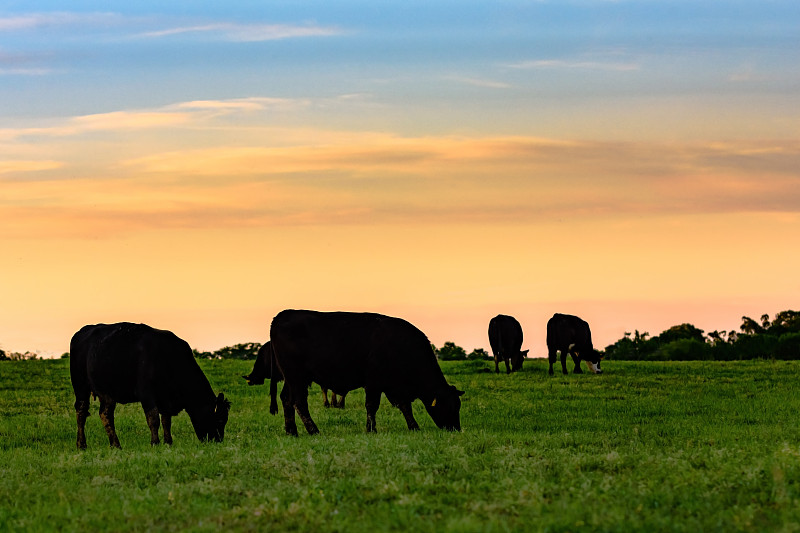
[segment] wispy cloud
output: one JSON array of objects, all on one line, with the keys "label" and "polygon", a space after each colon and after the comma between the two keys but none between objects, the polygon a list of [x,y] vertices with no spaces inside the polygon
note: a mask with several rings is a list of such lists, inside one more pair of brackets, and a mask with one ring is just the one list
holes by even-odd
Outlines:
[{"label": "wispy cloud", "polygon": [[570,61],[551,59],[539,60],[524,61],[505,65],[514,69],[582,69],[593,70],[614,71],[621,72],[636,71],[640,69],[640,65],[632,62],[614,62],[592,61]]},{"label": "wispy cloud", "polygon": [[0,32],[24,31],[49,27],[70,26],[106,26],[119,24],[124,19],[121,15],[113,13],[43,12],[41,13],[31,13],[12,16],[0,17]]},{"label": "wispy cloud", "polygon": [[243,42],[254,42],[309,37],[326,37],[342,34],[339,28],[313,25],[256,24],[218,23],[182,26],[151,31],[140,34],[141,37],[158,38],[184,34],[200,34],[211,35],[221,39]]},{"label": "wispy cloud", "polygon": [[0,174],[33,172],[56,169],[65,166],[62,162],[50,160],[35,161],[27,160],[8,160],[4,161],[0,161]]},{"label": "wispy cloud", "polygon": [[270,98],[271,97],[251,97],[247,98],[242,98],[218,100],[199,100],[184,102],[165,107],[165,109],[195,110],[206,111],[246,111],[281,110],[285,111],[305,108],[311,105],[310,100],[304,99]]},{"label": "wispy cloud", "polygon": [[446,76],[445,79],[456,82],[472,86],[493,89],[505,89],[512,88],[510,84],[504,82],[479,78],[459,76]]},{"label": "wispy cloud", "polygon": [[32,76],[41,76],[50,74],[54,72],[54,69],[42,68],[8,68],[0,67],[0,75]]}]

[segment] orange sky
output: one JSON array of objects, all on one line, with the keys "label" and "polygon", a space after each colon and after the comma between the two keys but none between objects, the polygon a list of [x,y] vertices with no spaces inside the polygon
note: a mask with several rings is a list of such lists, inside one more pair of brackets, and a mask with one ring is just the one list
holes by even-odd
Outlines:
[{"label": "orange sky", "polygon": [[[649,12],[656,5],[631,2],[581,6],[525,5],[487,20],[480,6],[470,4],[457,22],[431,5],[431,22],[410,33],[390,16],[367,22],[353,3],[338,15],[319,5],[318,23],[271,25],[218,20],[226,14],[132,16],[121,3],[106,14],[50,12],[0,15],[0,99],[6,103],[0,124],[0,349],[58,355],[67,350],[71,335],[88,322],[137,321],[172,330],[196,348],[211,350],[240,342],[267,341],[270,318],[285,307],[379,312],[410,319],[438,345],[450,340],[469,349],[488,346],[487,323],[496,313],[512,314],[521,321],[532,356],[545,354],[545,322],[555,312],[578,314],[591,323],[598,348],[635,329],[655,334],[686,321],[706,330],[739,328],[741,317],[799,308],[800,146],[799,78],[793,4],[776,3],[776,13],[735,13],[720,20],[712,5],[681,5],[674,19]],[[563,8],[575,30],[550,34],[546,21]],[[643,42],[634,23],[646,21],[662,29]],[[711,44],[703,28],[713,20],[720,40]],[[738,17],[753,23],[752,32],[742,36]],[[463,30],[440,34],[446,22]],[[482,35],[484,48],[473,47],[473,35]]]}]

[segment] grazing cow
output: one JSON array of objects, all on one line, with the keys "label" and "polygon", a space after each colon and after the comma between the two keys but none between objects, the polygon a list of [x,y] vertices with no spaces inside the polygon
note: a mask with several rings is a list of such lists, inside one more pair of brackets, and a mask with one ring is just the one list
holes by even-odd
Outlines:
[{"label": "grazing cow", "polygon": [[[272,381],[271,377],[274,370],[277,374],[275,382],[283,381],[283,377],[274,360],[271,349],[271,344],[268,340],[259,350],[252,370],[250,374],[242,377],[247,380],[248,385],[263,385],[266,379],[270,378],[272,387]],[[328,389],[323,387],[322,391],[324,407],[332,407],[342,409],[345,407],[345,395],[338,395],[331,391],[331,402],[328,398]],[[270,414],[277,414],[278,410],[274,394],[271,394]]]},{"label": "grazing cow", "polygon": [[197,436],[201,441],[212,440],[219,442],[223,440],[230,404],[223,394],[215,395],[207,379],[198,365],[188,344],[169,331],[155,329],[143,324],[119,323],[86,325],[73,336],[70,345],[70,376],[76,399],[75,406],[77,417],[77,448],[86,449],[85,422],[89,414],[90,394],[101,400],[99,413],[112,447],[120,447],[114,424],[114,411],[117,403],[141,402],[151,434],[151,445],[159,444],[159,414],[166,444],[172,444],[171,418],[186,409]]},{"label": "grazing cow", "polygon": [[447,383],[426,335],[405,320],[372,313],[322,312],[298,310],[284,310],[273,319],[270,331],[273,353],[286,381],[281,393],[286,434],[297,435],[295,409],[309,434],[319,433],[308,411],[307,388],[312,381],[341,395],[364,386],[366,396],[367,432],[376,432],[376,415],[383,393],[392,404],[400,409],[410,430],[420,429],[412,414],[411,403],[419,398],[436,425],[443,429],[460,430],[460,397],[464,393]]},{"label": "grazing cow", "polygon": [[569,352],[575,365],[573,373],[582,373],[580,366],[581,359],[585,361],[592,372],[598,374],[602,373],[600,366],[601,356],[593,347],[590,328],[587,322],[575,316],[559,314],[555,314],[547,323],[547,343],[549,355],[549,374],[553,376],[553,365],[557,359],[557,352],[561,353],[562,374],[567,374],[566,357]]},{"label": "grazing cow", "polygon": [[522,369],[523,362],[529,350],[521,351],[521,347],[523,339],[523,333],[522,328],[518,321],[513,317],[501,314],[496,316],[490,320],[488,332],[490,345],[494,356],[495,368],[495,372],[499,374],[499,364],[500,360],[504,361],[507,375],[513,371],[518,371]]}]

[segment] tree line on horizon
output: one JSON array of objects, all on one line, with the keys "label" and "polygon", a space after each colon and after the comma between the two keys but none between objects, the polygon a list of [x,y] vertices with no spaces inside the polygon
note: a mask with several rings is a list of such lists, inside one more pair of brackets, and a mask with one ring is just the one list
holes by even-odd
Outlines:
[{"label": "tree line on horizon", "polygon": [[[755,359],[800,360],[800,311],[786,310],[777,313],[772,321],[767,313],[762,315],[758,321],[744,315],[739,330],[721,331],[716,330],[708,333],[688,323],[673,326],[656,336],[637,330],[626,332],[622,338],[605,348],[604,355],[607,360],[659,361],[700,360],[717,360],[722,361]],[[194,357],[201,359],[227,359],[254,360],[262,344],[253,342],[228,346],[212,352],[193,349]],[[470,352],[448,340],[441,348],[431,345],[437,359],[444,361],[491,360],[493,356],[481,347]],[[0,361],[38,360],[38,354],[31,352],[6,352],[0,349]],[[70,355],[66,353],[60,357],[66,358]]]},{"label": "tree line on horizon", "polygon": [[646,332],[626,332],[623,337],[605,349],[605,357],[610,360],[667,361],[684,360],[714,360],[723,361],[757,359],[791,360],[800,358],[800,312],[788,310],[777,313],[772,321],[767,313],[762,315],[758,321],[743,315],[740,331],[732,330],[727,332],[715,330],[706,334],[700,329],[691,324],[686,323],[674,326],[653,337]]}]

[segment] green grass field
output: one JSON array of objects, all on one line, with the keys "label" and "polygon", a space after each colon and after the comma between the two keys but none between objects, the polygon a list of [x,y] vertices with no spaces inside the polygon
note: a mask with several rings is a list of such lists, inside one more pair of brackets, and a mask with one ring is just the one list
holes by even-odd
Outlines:
[{"label": "green grass field", "polygon": [[449,381],[464,390],[461,434],[439,431],[417,401],[414,407],[422,431],[408,433],[402,415],[384,400],[378,414],[378,434],[366,435],[362,390],[349,394],[345,411],[323,409],[318,386],[311,388],[311,411],[322,432],[317,436],[285,437],[281,416],[268,415],[268,386],[248,387],[240,376],[250,371],[250,361],[201,361],[215,391],[223,391],[234,402],[224,444],[199,444],[184,412],[173,420],[174,446],[151,447],[144,416],[138,404],[117,407],[117,429],[123,450],[110,449],[94,403],[87,425],[88,450],[79,453],[75,447],[75,420],[67,360],[0,363],[0,531],[139,531],[143,530],[320,531],[800,531],[800,362],[672,363],[605,362],[605,375],[547,376],[544,361],[527,362],[524,371],[510,376],[479,372],[491,364],[479,362],[441,364]]}]

